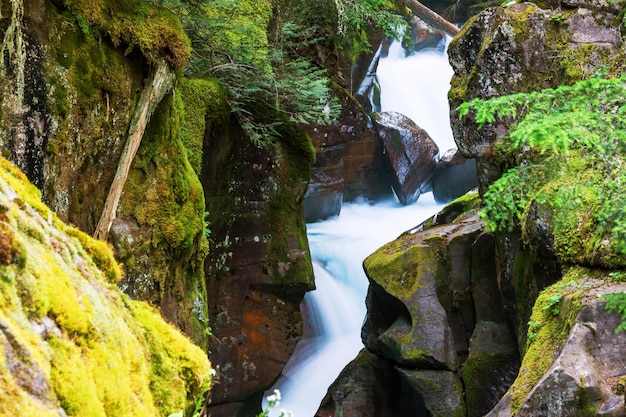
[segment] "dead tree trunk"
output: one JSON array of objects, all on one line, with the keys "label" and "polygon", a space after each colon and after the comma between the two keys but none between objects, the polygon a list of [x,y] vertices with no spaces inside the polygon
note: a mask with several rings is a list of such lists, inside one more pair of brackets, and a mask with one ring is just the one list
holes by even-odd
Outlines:
[{"label": "dead tree trunk", "polygon": [[446,20],[436,13],[416,0],[407,0],[407,5],[416,16],[435,28],[441,30],[445,33],[453,37],[457,34],[460,30],[450,22]]},{"label": "dead tree trunk", "polygon": [[111,226],[114,219],[122,192],[129,173],[130,167],[141,142],[145,130],[150,118],[158,105],[174,85],[175,75],[164,60],[159,60],[155,65],[147,84],[141,94],[130,124],[127,142],[121,155],[117,170],[109,191],[102,213],[94,234],[97,239],[106,240]]}]

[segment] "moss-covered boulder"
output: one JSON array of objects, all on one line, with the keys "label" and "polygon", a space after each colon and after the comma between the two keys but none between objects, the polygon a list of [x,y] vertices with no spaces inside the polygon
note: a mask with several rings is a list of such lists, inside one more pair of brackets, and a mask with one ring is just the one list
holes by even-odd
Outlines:
[{"label": "moss-covered boulder", "polygon": [[588,10],[582,6],[571,9],[544,9],[532,3],[518,3],[506,8],[500,7],[488,8],[467,22],[449,46],[450,62],[454,70],[449,96],[452,112],[451,122],[459,150],[467,157],[476,157],[481,191],[501,175],[501,166],[489,156],[495,143],[507,134],[510,121],[504,118],[477,130],[474,117],[464,117],[459,120],[457,107],[464,102],[476,98],[488,98],[521,92],[530,92],[576,82],[608,67],[617,56],[622,43],[620,32],[620,17],[614,10]]},{"label": "moss-covered boulder", "polygon": [[[0,34],[9,42],[3,45],[0,90],[0,146],[7,157],[18,165],[42,192],[43,199],[61,219],[90,234],[95,230],[129,132],[130,123],[147,75],[157,59],[165,59],[173,69],[184,67],[191,50],[179,18],[170,11],[154,3],[122,0],[77,1],[20,0],[1,4]],[[192,82],[180,81],[178,93],[168,96],[158,108],[149,125],[122,197],[111,239],[127,272],[121,286],[133,297],[158,305],[167,318],[203,346],[206,342],[206,294],[203,275],[203,258],[206,252],[204,195],[199,177],[205,123],[226,107],[222,92],[204,96],[216,104],[215,108],[194,101],[184,105],[180,98],[191,97]]]},{"label": "moss-covered boulder", "polygon": [[573,416],[624,415],[623,379],[626,372],[626,356],[623,351],[626,335],[622,332],[616,334],[616,329],[623,319],[620,315],[607,313],[604,294],[626,292],[626,284],[614,279],[620,275],[607,275],[606,271],[574,267],[567,270],[561,280],[543,291],[534,305],[523,359],[518,377],[501,401],[488,415],[492,417],[500,415],[533,416],[540,410],[549,415]]},{"label": "moss-covered boulder", "polygon": [[117,217],[112,224],[111,236],[118,258],[125,265],[126,275],[120,285],[132,298],[148,301],[160,307],[167,318],[193,338],[200,345],[205,347],[208,325],[206,291],[204,276],[204,258],[208,252],[209,215],[206,211],[204,192],[199,177],[206,128],[210,130],[212,117],[217,119],[227,113],[226,101],[222,90],[214,80],[183,80],[180,87],[161,102],[151,120],[130,170],[129,177],[123,192]]},{"label": "moss-covered boulder", "polygon": [[0,344],[0,415],[90,416],[121,415],[145,416],[166,415],[191,410],[211,381],[211,368],[204,351],[163,320],[157,311],[145,303],[131,300],[117,288],[116,283],[121,277],[121,270],[106,243],[94,240],[82,232],[61,222],[40,200],[41,194],[22,174],[4,158],[0,158]]},{"label": "moss-covered boulder", "polygon": [[[519,354],[515,338],[508,325],[503,307],[509,302],[498,287],[494,235],[484,232],[482,223],[475,212],[479,196],[474,193],[456,200],[435,217],[379,249],[364,261],[364,268],[371,283],[367,298],[368,316],[363,329],[364,343],[369,350],[389,360],[402,376],[398,381],[399,386],[421,399],[422,408],[438,415],[461,415],[480,416],[491,409],[514,378],[519,364]],[[454,377],[454,371],[461,376],[463,390]]]}]

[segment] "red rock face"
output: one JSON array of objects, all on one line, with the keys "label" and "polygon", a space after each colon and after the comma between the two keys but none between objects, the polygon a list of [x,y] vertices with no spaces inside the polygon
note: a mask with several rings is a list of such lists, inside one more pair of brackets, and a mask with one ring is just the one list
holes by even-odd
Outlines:
[{"label": "red rock face", "polygon": [[212,245],[205,266],[209,312],[208,325],[213,329],[208,348],[214,366],[219,366],[219,383],[212,388],[209,415],[255,415],[259,413],[262,393],[273,384],[291,355],[302,332],[302,322],[299,305],[305,292],[314,288],[313,276],[302,209],[300,204],[309,176],[309,161],[297,150],[282,141],[260,149],[250,143],[234,123],[213,136],[204,155],[210,155],[204,166],[202,176],[208,211],[212,214],[211,233]]},{"label": "red rock face", "polygon": [[383,162],[381,145],[374,131],[367,127],[368,120],[362,109],[354,99],[346,96],[343,100],[343,112],[339,119],[329,126],[319,126],[309,129],[308,132],[316,148],[316,162],[312,165],[311,179],[303,202],[307,223],[339,214],[342,201],[353,201],[358,198],[374,200],[389,196],[391,192],[390,184]]},{"label": "red rock face", "polygon": [[437,146],[427,133],[404,115],[393,112],[384,112],[375,114],[375,127],[383,144],[385,157],[394,174],[393,179],[393,188],[401,204],[409,204],[415,202],[423,192],[430,191],[433,171],[436,164],[434,160],[439,151]]}]

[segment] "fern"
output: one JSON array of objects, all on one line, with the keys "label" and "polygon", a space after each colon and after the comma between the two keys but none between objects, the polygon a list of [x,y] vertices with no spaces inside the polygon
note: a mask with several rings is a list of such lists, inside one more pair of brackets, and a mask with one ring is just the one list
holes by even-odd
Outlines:
[{"label": "fern", "polygon": [[[626,254],[626,199],[623,195],[623,187],[626,182],[626,78],[615,79],[589,79],[570,86],[564,86],[539,92],[515,94],[486,100],[476,99],[461,105],[458,109],[460,118],[472,113],[479,128],[506,117],[510,118],[512,128],[508,137],[503,138],[499,147],[502,163],[519,165],[508,170],[487,189],[484,198],[484,207],[481,213],[488,227],[494,230],[510,230],[527,216],[534,202],[548,205],[553,212],[554,224],[564,226],[554,233],[571,228],[571,213],[590,213],[585,218],[594,223],[587,228],[593,229],[597,242],[609,238],[617,252]],[[573,253],[565,237],[560,240],[556,240],[563,243],[562,254]],[[598,201],[590,206],[589,201]]]},{"label": "fern", "polygon": [[606,302],[606,308],[608,312],[616,312],[620,317],[622,321],[615,330],[615,334],[626,330],[626,293],[622,292],[623,293],[613,293],[604,295],[603,298]]}]

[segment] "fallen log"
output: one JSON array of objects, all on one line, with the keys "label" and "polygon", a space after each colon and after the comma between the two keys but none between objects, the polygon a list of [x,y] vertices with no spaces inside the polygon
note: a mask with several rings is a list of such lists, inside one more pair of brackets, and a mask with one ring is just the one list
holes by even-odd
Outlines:
[{"label": "fallen log", "polygon": [[460,30],[459,28],[416,0],[407,0],[407,7],[418,17],[428,24],[437,29],[441,30],[448,35],[454,37]]},{"label": "fallen log", "polygon": [[175,75],[164,60],[159,60],[156,64],[146,85],[141,94],[130,124],[128,139],[119,161],[117,170],[105,202],[102,213],[94,234],[97,239],[106,240],[117,210],[118,204],[134,158],[137,152],[147,125],[157,106],[174,85]]}]

